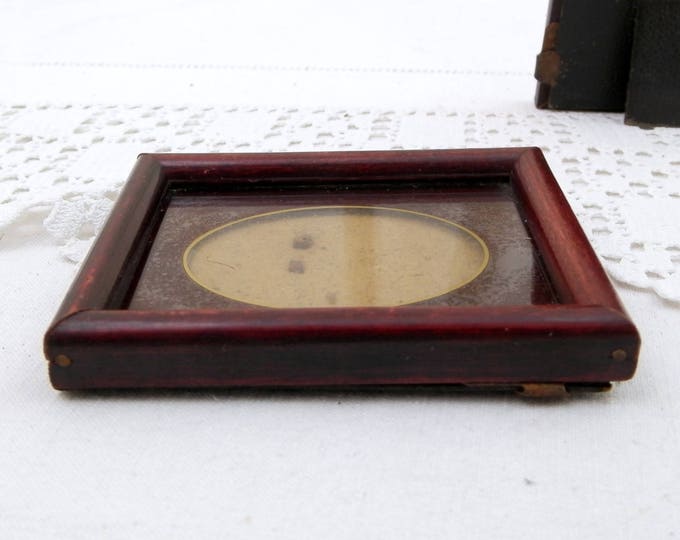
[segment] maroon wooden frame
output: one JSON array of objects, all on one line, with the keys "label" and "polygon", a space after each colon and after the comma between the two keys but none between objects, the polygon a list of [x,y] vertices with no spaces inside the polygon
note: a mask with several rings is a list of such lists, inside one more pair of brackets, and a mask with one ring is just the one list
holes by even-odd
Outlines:
[{"label": "maroon wooden frame", "polygon": [[[638,333],[621,304],[539,149],[531,148],[477,150],[255,154],[141,154],[105,226],[44,338],[52,385],[57,389],[219,387],[283,387],[427,384],[488,385],[523,385],[534,383],[603,385],[611,381],[629,379],[635,372],[640,343]],[[281,187],[301,185],[348,187],[374,182],[381,185],[433,181],[479,182],[500,177],[509,183],[561,304],[553,305],[448,307],[438,306],[403,306],[395,308],[356,308],[140,311],[124,310],[173,189],[209,189],[226,185]]]}]

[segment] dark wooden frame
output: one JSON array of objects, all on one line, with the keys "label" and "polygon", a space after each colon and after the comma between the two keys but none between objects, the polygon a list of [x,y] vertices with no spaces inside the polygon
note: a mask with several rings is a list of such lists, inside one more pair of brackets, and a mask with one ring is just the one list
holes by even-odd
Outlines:
[{"label": "dark wooden frame", "polygon": [[[531,388],[532,384],[599,385],[632,377],[641,341],[539,149],[533,147],[483,150],[253,154],[141,154],[105,226],[44,338],[52,383],[56,389],[219,387],[284,387],[428,384],[503,385]],[[284,188],[297,185],[348,187],[435,181],[478,182],[500,178],[511,184],[518,205],[561,304],[554,305],[448,307],[438,306],[404,306],[396,308],[351,308],[227,310],[139,311],[122,309],[134,287],[172,190],[204,189],[225,184]]]},{"label": "dark wooden frame", "polygon": [[631,47],[633,39],[634,2],[621,2],[617,0],[602,0],[595,2],[584,0],[550,0],[542,49],[537,58],[535,76],[538,81],[535,99],[536,106],[541,109],[574,110],[623,111],[626,104],[626,90],[629,76]]}]

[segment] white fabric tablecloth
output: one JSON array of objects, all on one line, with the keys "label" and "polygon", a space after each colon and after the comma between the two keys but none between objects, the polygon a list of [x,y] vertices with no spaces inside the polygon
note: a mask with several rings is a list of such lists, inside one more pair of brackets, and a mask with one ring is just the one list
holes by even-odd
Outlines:
[{"label": "white fabric tablecloth", "polygon": [[[622,114],[549,113],[533,109],[533,62],[541,43],[547,2],[454,1],[321,3],[301,0],[213,3],[205,1],[86,3],[71,1],[0,3],[0,280],[3,370],[0,382],[0,528],[1,538],[205,538],[490,538],[669,538],[680,535],[680,400],[678,394],[680,337],[680,130],[624,127]],[[641,332],[643,345],[637,377],[610,392],[556,403],[489,395],[220,392],[63,395],[50,388],[41,349],[42,336],[140,151],[206,152],[480,147],[540,145]]]}]

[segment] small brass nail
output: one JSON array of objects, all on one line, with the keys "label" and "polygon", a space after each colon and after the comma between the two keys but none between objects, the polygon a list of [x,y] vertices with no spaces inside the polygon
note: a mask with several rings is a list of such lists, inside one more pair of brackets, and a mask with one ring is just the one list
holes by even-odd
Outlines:
[{"label": "small brass nail", "polygon": [[68,367],[72,364],[72,359],[67,356],[63,354],[60,354],[56,356],[54,360],[57,365],[63,368]]},{"label": "small brass nail", "polygon": [[616,361],[622,361],[626,359],[627,355],[626,351],[622,349],[616,349],[611,353],[611,357]]}]

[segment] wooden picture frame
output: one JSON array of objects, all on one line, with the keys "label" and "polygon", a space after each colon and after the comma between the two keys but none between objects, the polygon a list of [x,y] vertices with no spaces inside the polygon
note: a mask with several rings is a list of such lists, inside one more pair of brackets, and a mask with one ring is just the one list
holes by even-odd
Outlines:
[{"label": "wooden picture frame", "polygon": [[[62,390],[121,388],[339,387],[410,385],[448,385],[509,388],[537,395],[561,394],[578,388],[603,389],[612,381],[625,380],[634,374],[641,341],[539,149],[531,148],[507,149],[263,154],[141,154],[107,222],[45,336],[45,353],[53,386]],[[211,196],[229,206],[231,198],[245,196],[256,202],[292,195],[299,207],[349,197],[375,199],[388,207],[393,193],[416,194],[432,190],[437,199],[455,198],[457,193],[502,190],[515,208],[556,300],[529,301],[522,305],[402,305],[394,307],[327,307],[270,309],[241,305],[129,309],[167,211],[174,198]]]},{"label": "wooden picture frame", "polygon": [[538,81],[535,97],[536,108],[560,110],[622,111],[626,108],[627,90],[630,69],[635,7],[633,2],[621,2],[617,0],[603,0],[599,2],[590,2],[586,0],[550,0],[543,43],[536,60],[535,77]]}]

